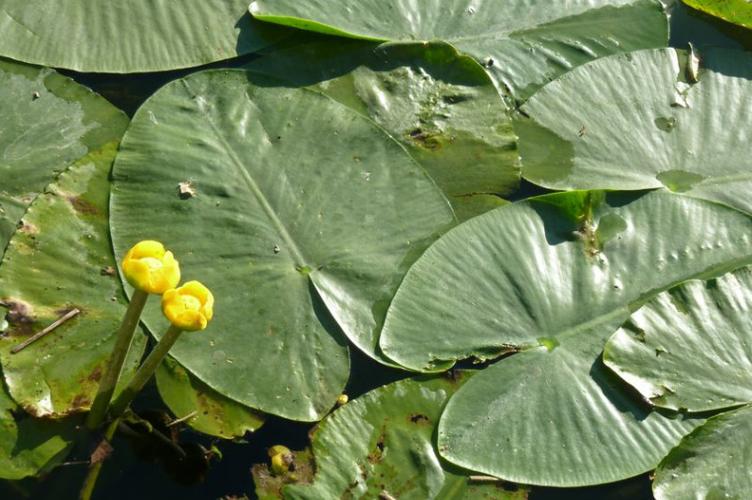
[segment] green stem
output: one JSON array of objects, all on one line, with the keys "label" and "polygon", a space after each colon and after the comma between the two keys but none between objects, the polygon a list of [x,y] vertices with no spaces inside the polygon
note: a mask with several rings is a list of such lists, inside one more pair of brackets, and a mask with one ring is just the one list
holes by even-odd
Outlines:
[{"label": "green stem", "polygon": [[98,391],[86,421],[87,427],[93,430],[100,426],[103,422],[118,381],[137,326],[148,296],[146,292],[139,290],[135,290],[132,297],[120,327],[116,335],[116,343],[100,383]]},{"label": "green stem", "polygon": [[[79,496],[79,500],[90,500],[103,465],[103,460],[90,466]],[[113,420],[108,426],[104,435],[104,439],[111,442],[120,422],[120,418]]]},{"label": "green stem", "polygon": [[179,337],[182,332],[179,328],[171,325],[162,338],[150,353],[126,388],[120,393],[111,406],[111,415],[118,418],[128,407],[137,394],[140,392],[155,372],[157,368]]}]

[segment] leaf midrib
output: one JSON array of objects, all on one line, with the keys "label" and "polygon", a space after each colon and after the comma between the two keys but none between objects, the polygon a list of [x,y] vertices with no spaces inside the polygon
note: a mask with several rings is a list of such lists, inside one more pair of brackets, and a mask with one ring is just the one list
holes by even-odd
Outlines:
[{"label": "leaf midrib", "polygon": [[[247,185],[260,204],[263,210],[270,220],[284,242],[290,250],[297,266],[305,266],[307,262],[301,250],[261,189],[256,181],[244,167],[244,164],[240,158],[225,137],[209,113],[205,113],[207,123],[208,123],[217,139],[221,142],[225,150],[227,156],[240,172]],[[188,82],[184,81],[185,87],[194,95],[199,95],[199,93],[193,91]]]}]

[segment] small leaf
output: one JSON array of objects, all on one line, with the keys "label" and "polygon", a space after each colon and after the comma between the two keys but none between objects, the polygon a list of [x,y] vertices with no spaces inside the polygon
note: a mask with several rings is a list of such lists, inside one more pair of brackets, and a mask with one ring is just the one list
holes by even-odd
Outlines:
[{"label": "small leaf", "polygon": [[223,396],[210,388],[189,373],[173,359],[168,356],[159,367],[156,373],[156,382],[160,395],[177,419],[185,419],[185,424],[200,432],[225,439],[231,439],[244,436],[248,432],[254,432],[264,424],[263,415]]}]

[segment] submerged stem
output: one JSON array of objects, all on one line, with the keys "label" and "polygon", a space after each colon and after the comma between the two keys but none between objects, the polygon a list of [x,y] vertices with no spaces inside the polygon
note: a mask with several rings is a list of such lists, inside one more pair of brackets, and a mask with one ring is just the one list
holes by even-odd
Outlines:
[{"label": "submerged stem", "polygon": [[136,373],[126,388],[120,393],[111,406],[111,415],[118,418],[128,407],[137,394],[139,393],[153,375],[157,368],[179,337],[183,331],[173,325],[172,324],[148,356]]},{"label": "submerged stem", "polygon": [[148,297],[148,293],[137,289],[134,292],[120,327],[116,335],[116,343],[106,368],[96,396],[86,421],[88,429],[95,429],[102,424],[122,370],[123,365],[131,344],[135,330]]},{"label": "submerged stem", "polygon": [[[90,465],[90,466],[79,496],[79,500],[90,500],[103,465],[104,461],[103,460]],[[120,423],[120,419],[118,418],[111,421],[104,434],[104,439],[111,442]]]}]

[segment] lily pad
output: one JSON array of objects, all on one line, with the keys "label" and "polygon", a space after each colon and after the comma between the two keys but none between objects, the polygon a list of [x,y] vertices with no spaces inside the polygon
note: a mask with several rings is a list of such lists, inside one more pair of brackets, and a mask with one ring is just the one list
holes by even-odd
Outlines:
[{"label": "lily pad", "polygon": [[[332,406],[345,385],[349,372],[347,347],[336,325],[363,351],[388,363],[377,350],[377,338],[387,305],[408,267],[436,236],[454,223],[451,207],[438,188],[397,142],[370,120],[327,97],[311,90],[276,87],[258,76],[237,69],[200,72],[167,85],[141,107],[127,133],[115,164],[111,228],[117,256],[141,238],[162,240],[180,260],[186,279],[201,279],[216,296],[215,318],[205,332],[183,335],[171,352],[182,365],[217,392],[246,406],[295,420],[319,420]],[[153,334],[164,332],[165,322],[156,306],[147,310],[145,319]],[[180,195],[178,185],[191,189]]]},{"label": "lily pad", "polygon": [[656,499],[663,500],[694,498],[700,499],[745,498],[752,489],[752,475],[748,474],[752,466],[752,459],[749,452],[752,441],[752,406],[748,405],[733,411],[727,412],[713,417],[682,440],[661,463],[656,471],[653,488]]},{"label": "lily pad", "polygon": [[650,470],[695,422],[663,417],[632,396],[604,366],[599,355],[608,337],[628,318],[630,309],[659,291],[698,275],[721,273],[752,261],[752,218],[717,204],[660,191],[645,193],[609,193],[580,191],[544,196],[499,208],[470,220],[443,235],[410,269],[390,306],[380,342],[386,355],[413,370],[441,370],[462,358],[493,359],[506,352],[525,351],[486,368],[466,384],[449,402],[439,427],[439,449],[443,456],[455,464],[516,482],[556,486],[588,485],[619,480]]},{"label": "lily pad", "polygon": [[[0,304],[6,306],[9,327],[0,340],[0,359],[8,389],[14,400],[29,413],[36,416],[59,417],[89,409],[115,343],[115,335],[126,309],[126,300],[118,277],[109,239],[108,222],[109,175],[116,148],[112,146],[96,155],[90,154],[66,171],[37,198],[22,219],[20,228],[11,240],[0,267]],[[73,310],[81,311],[46,336],[16,354],[12,348]],[[145,347],[145,335],[136,334],[123,372],[125,378],[136,370]]]},{"label": "lily pad", "polygon": [[84,0],[0,0],[0,56],[39,65],[65,68],[83,72],[125,73],[159,71],[196,66],[251,53],[277,40],[286,34],[254,21],[247,13],[248,0],[184,0],[180,2],[140,0],[123,0],[116,2],[92,2]]},{"label": "lily pad", "polygon": [[518,100],[524,100],[548,81],[580,64],[611,54],[666,45],[668,36],[667,20],[660,3],[646,0],[597,0],[586,2],[550,1],[535,8],[523,1],[480,0],[472,2],[464,0],[426,0],[418,3],[401,0],[343,0],[323,3],[319,0],[257,0],[250,4],[250,11],[256,19],[322,33],[378,41],[422,41],[443,40],[472,56],[487,68],[499,88]]},{"label": "lily pad", "polygon": [[691,281],[666,291],[655,297],[631,316],[630,321],[614,334],[604,349],[604,362],[655,406],[676,410],[707,411],[722,409],[752,401],[752,271],[746,268],[710,281]]},{"label": "lily pad", "polygon": [[98,157],[107,152],[112,154],[126,128],[128,121],[125,115],[90,90],[49,69],[41,69],[0,59],[0,114],[3,118],[3,127],[0,136],[0,244],[1,257],[23,214],[39,192],[61,172],[76,161],[86,161],[87,156]]},{"label": "lily pad", "polygon": [[249,70],[271,76],[297,86],[310,86],[375,121],[407,148],[408,152],[423,166],[450,200],[461,221],[506,203],[501,197],[512,193],[519,184],[518,152],[511,121],[489,77],[478,63],[443,43],[417,44],[379,44],[306,34],[296,38],[283,48],[272,51],[246,65]]},{"label": "lily pad", "polygon": [[0,479],[15,480],[44,473],[63,461],[72,446],[76,422],[69,419],[57,422],[35,419],[23,413],[12,400],[3,387],[0,387]]},{"label": "lily pad", "polygon": [[691,7],[728,22],[748,28],[752,29],[752,4],[745,0],[681,0]]},{"label": "lily pad", "polygon": [[250,409],[217,393],[191,375],[173,359],[168,356],[159,367],[156,373],[156,381],[159,392],[163,400],[178,419],[186,419],[185,424],[200,432],[225,439],[230,439],[244,436],[248,432],[254,432],[264,424],[264,415]]},{"label": "lily pad", "polygon": [[584,65],[543,88],[520,109],[525,116],[516,123],[523,162],[523,176],[532,182],[553,189],[641,189],[665,187],[670,190],[720,202],[750,212],[752,207],[748,194],[752,188],[752,161],[746,152],[752,127],[752,56],[746,52],[731,50],[708,50],[695,54],[668,48],[614,56]]},{"label": "lily pad", "polygon": [[433,437],[440,414],[448,399],[472,374],[456,372],[456,378],[442,377],[420,377],[383,386],[347,404],[324,419],[312,434],[312,448],[316,464],[316,473],[310,484],[292,484],[283,488],[283,497],[289,499],[352,498],[382,498],[419,499],[434,498],[447,500],[464,498],[519,499],[527,498],[527,490],[520,488],[513,492],[507,491],[498,483],[475,484],[469,479],[468,474],[442,461],[434,447]]}]

